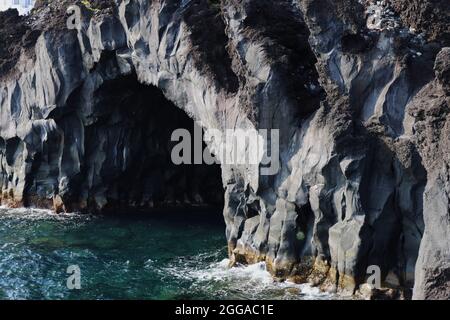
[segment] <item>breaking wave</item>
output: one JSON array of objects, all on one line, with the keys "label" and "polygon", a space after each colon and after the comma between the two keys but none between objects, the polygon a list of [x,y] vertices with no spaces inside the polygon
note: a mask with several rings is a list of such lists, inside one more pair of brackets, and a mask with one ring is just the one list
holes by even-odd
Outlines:
[{"label": "breaking wave", "polygon": [[[206,224],[205,219],[185,219],[169,215],[165,218],[123,218],[73,214],[55,214],[48,210],[0,208],[0,299],[221,299],[334,299],[335,297],[304,284],[300,285],[288,282],[275,282],[263,263],[246,266],[228,267],[227,251],[223,224]],[[79,265],[81,272],[81,290],[69,290],[66,285],[68,265]]]}]

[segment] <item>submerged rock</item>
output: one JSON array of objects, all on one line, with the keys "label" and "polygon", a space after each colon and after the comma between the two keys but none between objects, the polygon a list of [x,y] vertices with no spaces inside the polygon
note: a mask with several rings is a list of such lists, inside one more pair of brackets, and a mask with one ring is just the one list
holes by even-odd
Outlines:
[{"label": "submerged rock", "polygon": [[[30,16],[20,17],[13,11],[0,13],[0,40],[9,39],[12,23],[20,26],[0,52],[0,180],[2,204],[13,206],[37,206],[62,211],[112,211],[173,206],[222,205],[231,264],[265,261],[271,273],[278,278],[312,283],[326,290],[370,295],[366,282],[368,266],[378,266],[383,287],[375,289],[392,298],[403,297],[413,285],[415,299],[450,298],[449,114],[448,37],[441,33],[447,21],[427,19],[438,14],[448,14],[447,1],[421,1],[421,7],[409,5],[410,1],[390,1],[322,0],[255,0],[233,1],[129,0],[99,1],[40,1]],[[176,166],[170,161],[171,133],[178,128],[194,131],[194,121],[205,129],[279,129],[279,169],[273,175],[262,175],[262,165]],[[67,30],[67,9],[71,3],[80,6],[81,18],[75,29]],[[373,19],[377,11],[384,15],[379,25]],[[213,140],[206,142],[210,150],[218,150]],[[434,5],[431,16],[427,5]]]}]

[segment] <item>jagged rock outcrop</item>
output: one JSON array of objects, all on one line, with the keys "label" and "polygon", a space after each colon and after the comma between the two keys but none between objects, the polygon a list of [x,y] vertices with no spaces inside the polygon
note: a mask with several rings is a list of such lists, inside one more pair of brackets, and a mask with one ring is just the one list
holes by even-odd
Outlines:
[{"label": "jagged rock outcrop", "polygon": [[[217,1],[195,0],[96,0],[88,4],[77,1],[40,1],[30,16],[19,18],[12,10],[0,14],[0,39],[7,39],[11,22],[21,26],[0,54],[0,182],[3,204],[48,207],[69,211],[98,211],[178,205],[217,204],[222,201],[221,177],[224,190],[224,214],[231,263],[266,262],[274,277],[313,282],[324,289],[355,293],[368,276],[367,266],[379,266],[384,287],[399,289],[391,294],[407,296],[414,285],[414,298],[450,298],[449,119],[448,41],[446,19],[436,19],[430,28],[428,5],[414,6],[409,1],[299,0],[229,0]],[[236,165],[222,163],[220,172],[213,166],[179,167],[170,162],[170,133],[176,128],[194,129],[192,119],[206,129],[279,129],[279,169],[274,175],[262,175],[260,164]],[[81,9],[81,19],[74,30],[67,30],[65,9],[75,2]],[[434,4],[432,15],[449,15],[446,1],[421,1]],[[211,151],[219,150],[214,140],[206,141]]]},{"label": "jagged rock outcrop", "polygon": [[422,299],[430,297],[442,299],[449,299],[450,281],[450,218],[449,214],[450,182],[449,170],[450,160],[450,116],[449,99],[450,52],[450,48],[446,47],[439,52],[435,61],[435,68],[436,78],[425,86],[421,90],[414,98],[409,109],[414,119],[414,138],[421,151],[424,165],[428,173],[427,185],[424,194],[424,212],[425,230],[422,239],[416,271],[415,287],[414,294],[415,298]]}]

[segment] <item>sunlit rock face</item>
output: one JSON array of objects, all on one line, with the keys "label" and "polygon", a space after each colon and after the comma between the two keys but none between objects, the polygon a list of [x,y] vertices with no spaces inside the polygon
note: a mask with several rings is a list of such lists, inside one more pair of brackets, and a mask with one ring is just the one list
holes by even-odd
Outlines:
[{"label": "sunlit rock face", "polygon": [[[368,294],[408,298],[414,285],[414,298],[449,298],[450,225],[449,208],[449,176],[448,37],[424,33],[420,29],[430,12],[408,7],[409,15],[395,13],[409,1],[292,1],[246,0],[202,1],[156,0],[94,1],[86,8],[80,2],[81,20],[74,30],[67,30],[66,4],[38,2],[32,16],[20,19],[11,10],[0,15],[0,37],[5,37],[11,22],[22,25],[0,53],[0,149],[2,204],[51,207],[58,211],[100,211],[185,205],[216,205],[222,203],[231,263],[253,263],[264,260],[276,278],[311,282],[326,290],[336,290],[352,294],[368,290],[359,290],[374,266],[380,268],[383,289],[373,290]],[[179,167],[170,162],[171,132],[178,127],[192,130],[194,122],[207,129],[279,129],[279,169],[271,175],[263,174],[262,165],[221,163],[221,170],[214,166]],[[435,10],[446,12],[446,1],[436,2]],[[217,150],[214,140],[207,142],[209,150]],[[440,20],[436,20],[433,31],[442,28]]]}]

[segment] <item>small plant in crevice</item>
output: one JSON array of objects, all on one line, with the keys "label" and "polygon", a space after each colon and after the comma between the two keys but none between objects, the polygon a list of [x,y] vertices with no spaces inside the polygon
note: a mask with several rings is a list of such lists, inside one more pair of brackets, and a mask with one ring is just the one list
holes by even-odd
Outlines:
[{"label": "small plant in crevice", "polygon": [[90,0],[81,0],[81,2],[85,8],[93,12],[97,12],[98,10],[98,9],[94,7],[94,6],[91,2]]},{"label": "small plant in crevice", "polygon": [[301,241],[305,240],[306,237],[304,232],[302,231],[298,231],[296,235],[297,240]]}]

